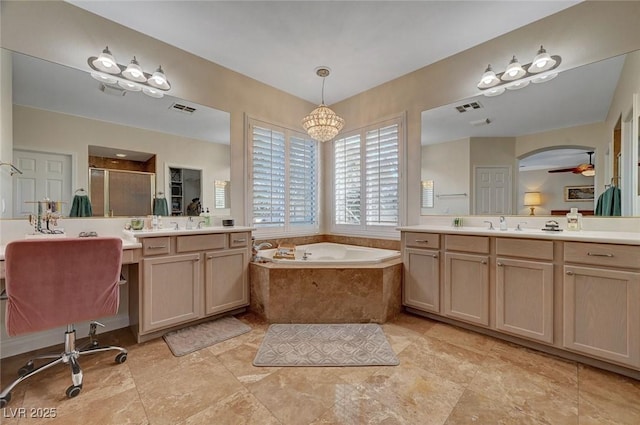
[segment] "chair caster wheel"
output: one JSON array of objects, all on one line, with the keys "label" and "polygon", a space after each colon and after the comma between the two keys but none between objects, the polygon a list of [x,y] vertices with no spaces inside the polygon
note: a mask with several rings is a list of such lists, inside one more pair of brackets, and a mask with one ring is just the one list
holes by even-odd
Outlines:
[{"label": "chair caster wheel", "polygon": [[66,394],[68,398],[73,398],[77,396],[80,392],[82,388],[82,385],[77,386],[71,385],[73,386],[68,387],[66,391]]},{"label": "chair caster wheel", "polygon": [[18,370],[18,375],[19,377],[23,377],[29,373],[34,370],[34,366],[33,362],[29,362],[26,364]]},{"label": "chair caster wheel", "polygon": [[5,408],[8,403],[10,402],[11,398],[11,393],[7,393],[5,397],[1,398],[0,399],[0,408]]},{"label": "chair caster wheel", "polygon": [[127,359],[127,353],[119,353],[115,358],[115,362],[119,364],[120,364],[124,363]]}]

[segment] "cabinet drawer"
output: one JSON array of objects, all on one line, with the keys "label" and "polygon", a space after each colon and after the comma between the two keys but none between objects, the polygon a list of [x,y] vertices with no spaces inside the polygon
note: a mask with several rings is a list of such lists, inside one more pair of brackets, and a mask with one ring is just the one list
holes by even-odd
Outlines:
[{"label": "cabinet drawer", "polygon": [[146,238],[142,239],[143,253],[144,256],[155,255],[165,255],[170,253],[170,237],[153,237],[151,238]]},{"label": "cabinet drawer", "polygon": [[591,243],[564,242],[564,258],[565,262],[617,267],[632,268],[640,269],[640,246],[622,245]]},{"label": "cabinet drawer", "polygon": [[553,260],[553,241],[519,239],[505,238],[496,238],[496,254],[500,256],[506,256],[527,258],[547,260]]},{"label": "cabinet drawer", "polygon": [[406,232],[405,235],[405,246],[409,247],[426,248],[438,249],[440,245],[439,242],[439,234],[428,233],[410,232]]},{"label": "cabinet drawer", "polygon": [[123,251],[122,260],[122,264],[126,264],[137,263],[139,262],[139,250],[137,249],[126,249],[124,250]]},{"label": "cabinet drawer", "polygon": [[480,253],[489,253],[489,237],[481,236],[451,235],[445,235],[445,246],[446,250]]},{"label": "cabinet drawer", "polygon": [[228,235],[229,239],[229,247],[232,248],[246,247],[249,243],[250,237],[249,233],[231,233]]},{"label": "cabinet drawer", "polygon": [[216,234],[191,235],[187,236],[178,236],[176,249],[178,253],[182,252],[197,251],[215,249],[221,249],[225,248],[226,240],[226,234],[222,233]]}]

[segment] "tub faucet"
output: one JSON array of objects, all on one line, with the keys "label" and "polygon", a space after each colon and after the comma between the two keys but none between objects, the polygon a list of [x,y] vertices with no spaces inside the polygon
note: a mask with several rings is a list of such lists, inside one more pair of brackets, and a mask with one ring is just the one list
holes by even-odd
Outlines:
[{"label": "tub faucet", "polygon": [[272,244],[268,242],[264,242],[256,245],[254,240],[254,242],[252,248],[252,257],[251,261],[255,262],[257,259],[258,255],[258,251],[262,249],[263,248],[272,248],[273,246]]},{"label": "tub faucet", "polygon": [[500,225],[500,229],[501,231],[505,231],[508,230],[507,224],[506,220],[504,216],[500,216],[499,221]]}]

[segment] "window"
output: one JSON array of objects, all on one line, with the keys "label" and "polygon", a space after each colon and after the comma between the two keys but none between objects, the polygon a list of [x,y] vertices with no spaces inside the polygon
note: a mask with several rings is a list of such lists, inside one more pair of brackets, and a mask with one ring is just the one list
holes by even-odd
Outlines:
[{"label": "window", "polygon": [[318,147],[316,142],[301,133],[257,121],[250,120],[250,163],[251,223],[256,229],[256,234],[306,234],[316,232],[318,228]]},{"label": "window", "polygon": [[332,230],[336,232],[377,234],[382,236],[396,233],[395,228],[400,223],[400,169],[402,129],[401,118],[390,121],[347,134],[343,137],[334,141],[333,151],[334,155],[334,213]]}]

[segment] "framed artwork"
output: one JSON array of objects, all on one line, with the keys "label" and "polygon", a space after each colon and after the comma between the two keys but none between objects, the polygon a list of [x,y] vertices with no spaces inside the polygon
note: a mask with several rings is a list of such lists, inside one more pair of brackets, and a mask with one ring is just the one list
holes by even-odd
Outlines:
[{"label": "framed artwork", "polygon": [[594,201],[594,188],[593,184],[588,186],[565,186],[564,195],[564,201]]}]

